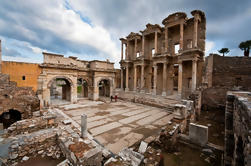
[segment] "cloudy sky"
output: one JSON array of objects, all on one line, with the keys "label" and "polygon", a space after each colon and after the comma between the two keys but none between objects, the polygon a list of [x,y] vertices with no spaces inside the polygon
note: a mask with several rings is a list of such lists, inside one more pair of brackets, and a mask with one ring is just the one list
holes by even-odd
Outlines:
[{"label": "cloudy sky", "polygon": [[207,28],[206,55],[212,52],[216,53],[221,47],[228,47],[231,51],[228,55],[235,56],[242,56],[242,53],[238,46],[241,41],[251,40],[251,0],[0,0],[0,38],[2,41],[2,48],[3,60],[31,62],[42,63],[42,51],[45,51],[62,54],[66,56],[76,56],[80,59],[91,60],[95,59],[102,60],[108,59],[116,63],[115,67],[119,67],[120,53],[120,43],[119,38],[127,36],[131,32],[137,32],[144,29],[147,23],[160,24],[162,20],[170,14],[179,11],[184,11],[191,17],[190,12],[195,9],[199,9],[205,12],[207,19]]}]

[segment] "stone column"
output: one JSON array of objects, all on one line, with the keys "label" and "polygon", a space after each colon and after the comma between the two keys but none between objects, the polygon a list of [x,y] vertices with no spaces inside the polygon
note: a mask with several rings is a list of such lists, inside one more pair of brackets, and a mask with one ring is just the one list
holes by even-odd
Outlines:
[{"label": "stone column", "polygon": [[165,52],[168,52],[168,27],[166,27],[165,30]]},{"label": "stone column", "polygon": [[174,82],[173,80],[174,76],[173,78],[174,74],[174,66],[171,62],[171,64],[168,64],[167,69],[167,84],[166,82],[167,86],[166,84],[167,90],[167,95],[172,95],[173,93],[173,88]]},{"label": "stone column", "polygon": [[125,54],[126,58],[124,59],[128,60],[129,59],[128,54],[128,43],[126,43],[125,53],[126,55]]},{"label": "stone column", "polygon": [[125,90],[126,92],[129,91],[128,84],[128,80],[129,70],[129,66],[127,64],[126,69],[126,85]]},{"label": "stone column", "polygon": [[139,92],[144,93],[145,92],[143,88],[144,88],[144,65],[141,65],[141,91]]},{"label": "stone column", "polygon": [[157,65],[154,65],[153,68],[154,69],[153,76],[153,89],[152,94],[155,95],[156,95],[156,91],[157,79]]},{"label": "stone column", "polygon": [[121,60],[123,60],[123,45],[124,45],[122,40],[121,43]]},{"label": "stone column", "polygon": [[145,42],[145,38],[143,34],[142,37],[142,56],[144,56],[144,50]]},{"label": "stone column", "polygon": [[182,91],[182,80],[183,68],[182,70],[183,66],[182,68],[182,62],[179,62],[178,75],[178,94],[181,95]]},{"label": "stone column", "polygon": [[137,56],[137,39],[135,39],[135,45],[134,50],[135,60]]},{"label": "stone column", "polygon": [[167,76],[166,69],[167,71],[167,66],[166,68],[167,64],[165,63],[163,63],[163,85],[162,92],[162,96],[166,96],[166,83],[167,81],[166,80]]},{"label": "stone column", "polygon": [[124,79],[123,74],[123,67],[121,67],[121,88],[123,91],[124,86],[123,88],[123,77]]},{"label": "stone column", "polygon": [[183,31],[184,25],[182,22],[180,25],[180,50],[183,50]]},{"label": "stone column", "polygon": [[82,138],[86,138],[87,136],[87,115],[83,114],[82,116],[81,114],[81,136]]},{"label": "stone column", "polygon": [[155,32],[155,43],[154,41],[155,47],[155,55],[158,51],[158,34],[156,30]]},{"label": "stone column", "polygon": [[197,60],[193,60],[192,63],[192,91],[195,91],[196,90],[196,86],[197,74]]},{"label": "stone column", "polygon": [[133,89],[136,93],[137,87],[137,67],[138,66],[134,65],[134,87]]},{"label": "stone column", "polygon": [[193,48],[197,48],[197,42],[198,28],[198,20],[195,16],[194,19],[194,26],[193,39]]}]

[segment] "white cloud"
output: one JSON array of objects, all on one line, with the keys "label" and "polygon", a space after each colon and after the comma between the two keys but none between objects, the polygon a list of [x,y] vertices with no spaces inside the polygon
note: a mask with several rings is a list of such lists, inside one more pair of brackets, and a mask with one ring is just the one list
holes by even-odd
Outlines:
[{"label": "white cloud", "polygon": [[[6,31],[6,27],[12,27],[15,32],[19,32],[20,36],[14,35],[12,37],[18,40],[26,40],[29,44],[26,45],[31,48],[34,53],[41,53],[42,51],[41,45],[45,46],[43,47],[49,46],[53,48],[53,40],[58,40],[66,45],[66,47],[69,47],[67,52],[73,52],[78,49],[82,51],[81,49],[89,47],[94,50],[97,50],[98,54],[93,56],[94,60],[96,56],[101,53],[106,55],[110,60],[118,62],[119,60],[119,48],[117,48],[115,43],[112,39],[110,33],[106,29],[99,25],[94,24],[90,25],[82,20],[79,14],[72,10],[65,7],[65,0],[59,0],[53,1],[49,0],[37,1],[30,0],[24,3],[16,1],[16,2],[5,2],[7,6],[12,6],[13,3],[16,3],[16,5],[20,5],[19,9],[9,13],[9,20],[0,20],[4,23],[0,27],[0,31]],[[40,44],[34,46],[32,42]],[[64,45],[61,45],[62,49],[66,49]]]},{"label": "white cloud", "polygon": [[216,50],[214,50],[215,44],[213,41],[206,40],[205,56],[206,55],[207,56],[214,51]]}]

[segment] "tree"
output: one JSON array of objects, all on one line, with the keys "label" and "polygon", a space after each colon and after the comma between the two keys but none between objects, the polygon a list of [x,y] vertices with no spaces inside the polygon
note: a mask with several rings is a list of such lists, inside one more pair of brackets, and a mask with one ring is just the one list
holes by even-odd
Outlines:
[{"label": "tree", "polygon": [[223,54],[223,58],[224,56],[224,55],[230,52],[231,51],[227,48],[223,48],[220,50],[218,50],[218,52]]},{"label": "tree", "polygon": [[251,48],[251,40],[246,40],[248,41],[242,42],[239,44],[239,48],[244,51],[244,56],[249,57],[249,53]]}]

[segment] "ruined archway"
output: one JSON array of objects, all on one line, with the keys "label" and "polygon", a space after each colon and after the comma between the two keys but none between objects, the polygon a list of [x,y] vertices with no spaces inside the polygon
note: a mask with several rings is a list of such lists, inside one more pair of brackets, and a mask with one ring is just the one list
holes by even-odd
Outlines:
[{"label": "ruined archway", "polygon": [[77,92],[78,98],[87,98],[88,96],[88,83],[86,79],[80,78],[77,80]]},{"label": "ruined archway", "polygon": [[100,80],[98,84],[99,90],[99,97],[110,97],[110,87],[111,85],[109,80],[107,79],[104,79]]},{"label": "ruined archway", "polygon": [[50,90],[50,103],[58,103],[67,101],[71,101],[71,96],[72,84],[71,80],[65,77],[56,77],[49,82],[48,87]]},{"label": "ruined archway", "polygon": [[11,109],[7,112],[5,112],[0,115],[0,123],[2,123],[4,128],[8,128],[9,126],[17,121],[21,120],[22,118],[21,114],[18,110],[12,109]]}]

